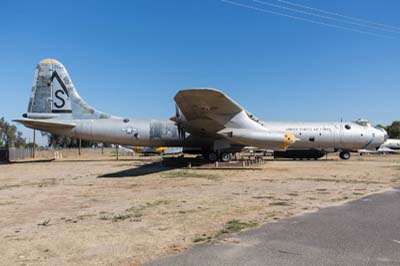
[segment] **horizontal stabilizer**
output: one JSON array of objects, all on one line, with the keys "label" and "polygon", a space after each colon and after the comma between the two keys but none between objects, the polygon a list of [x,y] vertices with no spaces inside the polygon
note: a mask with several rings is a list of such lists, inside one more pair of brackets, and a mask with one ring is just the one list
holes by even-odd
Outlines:
[{"label": "horizontal stabilizer", "polygon": [[17,119],[12,121],[19,123],[20,123],[30,128],[38,128],[43,129],[50,128],[63,129],[72,128],[76,126],[74,123],[69,123],[58,121],[45,120],[29,119]]}]

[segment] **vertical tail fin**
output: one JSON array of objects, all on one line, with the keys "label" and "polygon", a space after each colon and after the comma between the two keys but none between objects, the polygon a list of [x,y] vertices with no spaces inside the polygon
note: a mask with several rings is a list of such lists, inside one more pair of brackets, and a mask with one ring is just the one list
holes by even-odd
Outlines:
[{"label": "vertical tail fin", "polygon": [[37,65],[32,88],[32,92],[29,103],[27,116],[36,117],[61,117],[65,119],[71,119],[75,118],[80,119],[94,119],[109,118],[110,115],[98,111],[86,103],[78,94],[64,66],[58,61],[54,59],[44,59]]}]

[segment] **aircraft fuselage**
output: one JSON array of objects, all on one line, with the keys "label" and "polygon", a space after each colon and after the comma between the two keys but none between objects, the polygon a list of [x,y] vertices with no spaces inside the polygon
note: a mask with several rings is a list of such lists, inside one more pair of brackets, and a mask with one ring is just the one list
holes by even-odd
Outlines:
[{"label": "aircraft fuselage", "polygon": [[332,152],[337,150],[352,151],[360,149],[376,149],[387,137],[386,132],[378,128],[373,127],[368,123],[346,122],[323,122],[319,123],[315,122],[262,122],[266,127],[272,130],[285,130],[293,133],[296,138],[296,142],[289,147],[288,150],[306,150],[313,149],[328,152]]}]

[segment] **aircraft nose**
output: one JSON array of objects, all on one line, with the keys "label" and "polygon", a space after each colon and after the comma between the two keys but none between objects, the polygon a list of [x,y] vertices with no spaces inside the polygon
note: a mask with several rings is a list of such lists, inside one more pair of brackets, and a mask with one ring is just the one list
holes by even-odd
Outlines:
[{"label": "aircraft nose", "polygon": [[388,135],[385,129],[384,132],[384,142],[386,142],[388,138]]},{"label": "aircraft nose", "polygon": [[388,135],[385,131],[384,136],[384,142],[386,142],[388,138]]},{"label": "aircraft nose", "polygon": [[385,143],[388,137],[388,135],[386,131],[387,130],[385,130],[381,128],[375,128],[374,133],[376,136],[376,143],[378,147],[384,143],[384,141]]},{"label": "aircraft nose", "polygon": [[388,140],[388,135],[386,130],[382,128],[377,128],[375,129],[379,132],[376,134],[380,134],[379,135],[384,142],[386,142],[387,138]]}]

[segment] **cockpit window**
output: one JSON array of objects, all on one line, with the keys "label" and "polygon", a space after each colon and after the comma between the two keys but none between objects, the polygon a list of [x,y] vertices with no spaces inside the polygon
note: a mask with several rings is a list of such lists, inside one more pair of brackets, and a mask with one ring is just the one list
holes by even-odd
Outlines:
[{"label": "cockpit window", "polygon": [[345,125],[345,129],[350,130],[351,128],[351,126],[347,124]]}]

